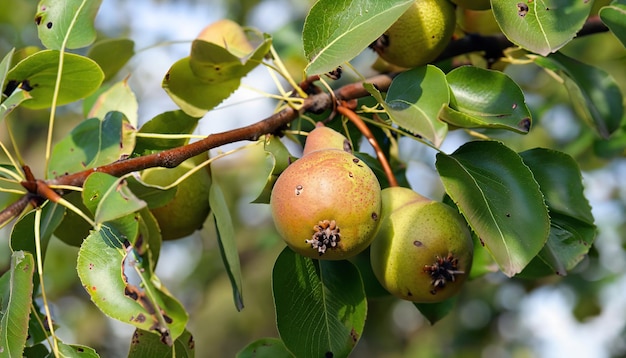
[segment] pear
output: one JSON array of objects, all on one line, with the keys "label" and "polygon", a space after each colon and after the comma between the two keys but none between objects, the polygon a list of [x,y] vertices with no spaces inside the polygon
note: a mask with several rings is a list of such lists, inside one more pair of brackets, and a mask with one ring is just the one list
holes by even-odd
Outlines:
[{"label": "pear", "polygon": [[378,39],[370,47],[376,51],[381,58],[393,65],[408,68],[424,65],[432,61],[441,54],[451,40],[456,25],[455,8],[448,0],[416,0],[399,19]]},{"label": "pear", "polygon": [[[272,190],[270,201],[271,212],[277,231],[291,249],[304,256],[317,259],[340,260],[354,256],[369,246],[377,230],[381,211],[381,190],[379,182],[370,168],[362,161],[350,153],[340,149],[319,149],[308,152],[284,170],[278,178]],[[328,132],[326,127],[317,127],[307,141],[312,140],[330,144],[333,148],[345,142],[339,136],[346,138],[333,130]],[[323,139],[329,135],[328,141]]]},{"label": "pear", "polygon": [[422,303],[440,302],[457,294],[463,286],[472,264],[473,246],[471,235],[465,221],[456,210],[446,204],[428,199],[408,188],[392,187],[383,190],[381,194],[383,202],[381,222],[378,232],[370,248],[371,265],[375,275],[383,287],[393,295],[406,300]]},{"label": "pear", "polygon": [[303,156],[307,155],[307,154],[318,150],[331,149],[336,149],[345,151],[352,154],[352,146],[346,137],[333,129],[325,126],[322,122],[317,122],[316,128],[309,133],[307,137],[303,151]]}]

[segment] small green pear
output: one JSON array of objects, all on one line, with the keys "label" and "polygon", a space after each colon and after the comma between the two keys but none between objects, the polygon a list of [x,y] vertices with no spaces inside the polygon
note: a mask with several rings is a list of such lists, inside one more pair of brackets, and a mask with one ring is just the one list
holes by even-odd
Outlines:
[{"label": "small green pear", "polygon": [[464,220],[457,211],[445,204],[428,199],[408,188],[392,187],[383,190],[381,194],[383,202],[381,223],[377,234],[370,248],[371,264],[375,275],[383,287],[397,297],[414,302],[425,303],[439,302],[456,295],[464,284],[472,264],[473,246],[471,235]]}]

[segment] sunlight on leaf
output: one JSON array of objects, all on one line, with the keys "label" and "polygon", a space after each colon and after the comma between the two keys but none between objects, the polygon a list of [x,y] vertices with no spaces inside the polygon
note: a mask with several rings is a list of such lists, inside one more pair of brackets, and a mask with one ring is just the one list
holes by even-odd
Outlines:
[{"label": "sunlight on leaf", "polygon": [[512,276],[520,272],[540,251],[548,238],[550,221],[542,193],[530,170],[522,161],[519,155],[501,143],[493,141],[477,141],[464,144],[451,155],[437,153],[436,167],[447,193],[452,199],[486,248],[491,254],[505,275]]},{"label": "sunlight on leaf", "polygon": [[611,31],[620,41],[625,48],[626,46],[626,21],[624,20],[626,17],[626,0],[619,0],[617,1],[613,1],[611,4],[600,9],[599,15],[603,23],[607,25]]},{"label": "sunlight on leaf", "polygon": [[365,49],[380,36],[413,4],[414,0],[353,0],[347,1],[325,0],[319,0],[311,8],[306,18],[302,36],[305,55],[309,62],[305,70],[310,75],[320,74],[329,72],[346,62],[351,60]]},{"label": "sunlight on leaf", "polygon": [[[70,49],[74,49],[87,46],[95,40],[96,36],[96,31],[94,27],[94,21],[102,0],[41,0],[37,8],[37,12],[35,18],[39,37],[44,46],[50,49],[59,50],[62,48],[63,42],[72,25],[71,32],[66,47]],[[72,23],[76,15],[76,22]]]}]

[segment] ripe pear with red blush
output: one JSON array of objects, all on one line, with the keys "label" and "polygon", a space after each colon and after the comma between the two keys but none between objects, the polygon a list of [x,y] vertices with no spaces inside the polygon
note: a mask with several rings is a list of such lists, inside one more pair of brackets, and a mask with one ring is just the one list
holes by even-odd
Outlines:
[{"label": "ripe pear with red blush", "polygon": [[270,200],[271,211],[277,231],[291,249],[304,256],[317,259],[334,260],[346,259],[359,253],[369,246],[378,228],[381,208],[380,184],[372,171],[363,161],[343,149],[347,139],[336,131],[326,127],[317,127],[310,134],[305,145],[303,157],[290,165],[278,178],[273,188]]},{"label": "ripe pear with red blush", "polygon": [[446,204],[428,199],[408,188],[393,187],[382,190],[383,207],[380,228],[370,248],[371,265],[375,275],[383,287],[392,294],[402,299],[420,303],[430,303],[439,302],[458,294],[467,278],[471,267],[473,254],[473,242],[466,222],[456,210]]}]

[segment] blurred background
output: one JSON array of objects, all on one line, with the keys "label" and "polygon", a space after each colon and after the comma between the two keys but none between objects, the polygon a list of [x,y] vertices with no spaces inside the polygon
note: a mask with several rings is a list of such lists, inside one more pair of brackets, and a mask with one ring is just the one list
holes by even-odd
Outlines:
[{"label": "blurred background", "polygon": [[[585,187],[600,232],[590,253],[567,277],[551,277],[538,281],[505,278],[502,274],[490,274],[468,283],[453,313],[432,327],[410,303],[388,298],[370,299],[364,336],[353,353],[353,357],[622,357],[626,355],[626,257],[625,250],[626,160],[622,157],[604,159],[592,154],[593,135],[577,116],[563,87],[534,65],[508,66],[505,71],[522,86],[535,123],[527,136],[508,133],[492,133],[518,151],[540,146],[558,149],[572,155],[582,167]],[[274,230],[267,205],[250,204],[264,186],[259,157],[264,154],[257,144],[213,164],[231,204],[243,272],[244,310],[238,313],[233,303],[231,289],[211,228],[206,228],[185,239],[165,243],[156,272],[165,285],[187,308],[198,357],[231,357],[253,340],[268,336],[277,337],[272,299],[271,272],[274,261],[284,245]],[[177,108],[160,86],[164,74],[175,61],[188,55],[191,40],[209,23],[227,17],[272,35],[277,51],[299,81],[305,64],[301,43],[301,28],[312,0],[255,0],[233,1],[168,0],[103,0],[96,22],[100,38],[126,37],[135,41],[136,56],[118,75],[116,81],[130,75],[129,84],[137,95],[141,124],[162,112]],[[46,286],[61,339],[94,347],[102,357],[125,357],[134,328],[105,317],[91,302],[81,286],[75,271],[76,249],[52,239],[46,262]],[[197,134],[219,132],[255,122],[271,114],[276,103],[249,89],[241,89],[201,121]],[[626,49],[609,33],[573,40],[562,52],[612,73],[626,94]],[[35,0],[0,0],[0,43],[1,57],[14,47],[40,46],[33,20],[37,4]],[[444,191],[434,168],[434,152],[417,142],[401,140],[402,159],[408,164],[407,175],[414,190],[434,199],[440,199]],[[11,116],[19,118],[20,126],[12,126],[26,162],[34,168],[43,168],[42,155],[49,111],[19,110]],[[61,138],[82,120],[80,103],[59,108],[55,137]],[[245,85],[271,93],[278,93],[266,69],[260,67],[242,80]],[[0,272],[9,267],[9,228],[0,229]],[[353,64],[365,76],[373,73],[374,54],[367,50]],[[454,131],[444,142],[443,151],[451,152],[468,138]],[[242,145],[237,143],[216,149],[213,154]],[[300,155],[297,145],[287,143],[293,155]],[[8,142],[6,130],[1,129],[0,140]]]}]

